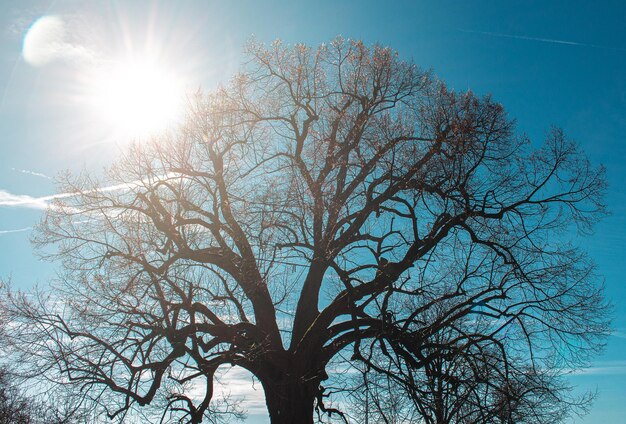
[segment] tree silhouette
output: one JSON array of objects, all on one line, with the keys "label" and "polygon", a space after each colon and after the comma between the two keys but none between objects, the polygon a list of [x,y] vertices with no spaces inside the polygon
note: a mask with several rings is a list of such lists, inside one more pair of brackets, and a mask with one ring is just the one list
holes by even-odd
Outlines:
[{"label": "tree silhouette", "polygon": [[[222,418],[212,402],[214,374],[222,364],[246,368],[261,382],[272,423],[313,423],[315,411],[332,419],[351,421],[342,392],[373,387],[360,381],[336,390],[342,357],[381,382],[369,395],[380,399],[384,382],[399,387],[427,422],[508,422],[520,393],[548,393],[557,403],[568,399],[557,378],[560,371],[581,365],[600,345],[607,328],[604,303],[592,263],[572,243],[570,234],[586,234],[604,211],[602,196],[605,186],[603,168],[594,168],[560,129],[551,129],[538,149],[516,131],[501,105],[486,97],[452,91],[426,71],[400,60],[392,49],[339,39],[315,49],[300,45],[248,45],[249,61],[228,87],[191,99],[187,121],[178,131],[132,146],[101,180],[85,175],[65,178],[60,189],[73,195],[60,198],[48,211],[35,238],[44,256],[61,261],[62,272],[51,298],[10,295],[15,345],[33,353],[32,363],[49,377],[78,385],[77,393],[105,408],[111,418],[121,418],[138,406],[158,405],[160,420],[197,422]],[[529,401],[525,413],[531,414],[537,405]]]}]

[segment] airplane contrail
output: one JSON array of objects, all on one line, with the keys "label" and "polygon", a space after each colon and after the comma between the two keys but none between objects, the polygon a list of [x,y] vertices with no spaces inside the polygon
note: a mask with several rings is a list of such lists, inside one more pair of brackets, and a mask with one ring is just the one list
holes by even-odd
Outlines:
[{"label": "airplane contrail", "polygon": [[24,174],[30,175],[47,179],[51,180],[52,178],[49,176],[42,173],[24,169],[21,169],[11,168],[11,170]]},{"label": "airplane contrail", "polygon": [[26,227],[24,228],[15,229],[7,230],[0,230],[0,235],[6,234],[23,232],[32,230],[32,227]]},{"label": "airplane contrail", "polygon": [[558,44],[574,46],[594,48],[618,51],[626,51],[626,48],[617,47],[601,45],[564,40],[547,38],[526,36],[522,35],[508,34],[493,32],[472,30],[458,29],[459,31],[467,33],[477,34],[495,37],[515,39],[521,40],[536,41],[540,42]]},{"label": "airplane contrail", "polygon": [[[146,181],[140,180],[91,189],[81,192],[72,192],[60,193],[44,196],[37,197],[21,194],[15,194],[0,188],[0,207],[14,207],[46,210],[54,200],[75,197],[85,193],[100,193],[131,189],[138,186],[146,184]],[[182,174],[171,172],[160,176],[156,176],[156,178],[163,179],[174,178]]]}]

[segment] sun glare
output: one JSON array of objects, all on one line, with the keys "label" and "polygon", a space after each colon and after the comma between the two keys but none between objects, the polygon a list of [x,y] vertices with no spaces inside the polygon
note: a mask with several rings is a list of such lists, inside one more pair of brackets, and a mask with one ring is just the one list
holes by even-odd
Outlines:
[{"label": "sun glare", "polygon": [[93,99],[97,110],[111,131],[120,136],[133,138],[149,136],[164,130],[173,124],[181,114],[183,101],[183,87],[176,77],[154,63],[147,62],[143,63],[122,63],[100,74],[94,81],[94,95]]}]

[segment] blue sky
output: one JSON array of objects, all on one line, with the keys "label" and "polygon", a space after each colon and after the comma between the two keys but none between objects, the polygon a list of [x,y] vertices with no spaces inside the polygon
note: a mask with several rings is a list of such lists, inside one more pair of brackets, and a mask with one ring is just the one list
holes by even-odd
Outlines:
[{"label": "blue sky", "polygon": [[[626,2],[528,1],[406,2],[330,1],[302,2],[283,1],[181,2],[135,2],[21,1],[0,3],[0,205],[0,275],[22,288],[45,284],[54,273],[55,264],[41,263],[32,253],[29,228],[38,221],[45,198],[56,192],[51,177],[65,170],[99,172],[125,147],[125,133],[110,129],[87,100],[89,82],[82,73],[85,50],[70,49],[49,62],[35,66],[22,57],[23,38],[34,22],[43,16],[56,16],[65,23],[64,48],[84,46],[88,52],[105,57],[130,46],[135,50],[157,46],[159,59],[182,78],[186,89],[210,89],[227,80],[244,60],[241,48],[252,36],[266,43],[278,38],[287,43],[304,42],[315,46],[338,35],[391,46],[404,58],[431,69],[454,89],[493,95],[517,122],[518,130],[539,143],[550,125],[558,125],[581,144],[593,162],[606,165],[609,184],[607,203],[612,214],[597,225],[594,236],[581,238],[605,279],[607,297],[614,305],[614,334],[609,338],[607,348],[587,372],[571,378],[583,390],[598,390],[598,397],[590,414],[574,423],[620,422],[626,414],[626,285],[623,280],[626,269],[626,53]],[[253,408],[249,422],[264,422],[261,411]]]}]

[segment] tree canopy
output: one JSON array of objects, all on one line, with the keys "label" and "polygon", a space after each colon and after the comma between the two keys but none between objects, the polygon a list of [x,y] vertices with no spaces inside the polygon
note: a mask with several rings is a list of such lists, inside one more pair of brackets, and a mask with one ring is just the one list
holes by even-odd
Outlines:
[{"label": "tree canopy", "polygon": [[64,178],[60,190],[72,194],[58,199],[42,221],[34,241],[44,256],[60,261],[62,271],[50,298],[12,295],[7,307],[12,315],[14,346],[32,353],[31,363],[51,380],[77,385],[76,395],[98,404],[113,418],[123,420],[128,411],[156,405],[154,420],[199,422],[226,419],[238,413],[228,403],[212,404],[214,375],[221,365],[243,367],[261,381],[272,423],[306,423],[324,419],[354,422],[358,409],[348,406],[367,398],[366,417],[387,422],[409,416],[427,423],[485,423],[554,422],[564,417],[573,402],[560,374],[583,364],[600,347],[607,328],[605,305],[593,264],[574,243],[605,211],[602,199],[605,183],[603,168],[592,166],[578,147],[557,128],[549,129],[541,146],[518,134],[503,107],[488,96],[454,92],[430,73],[399,59],[392,49],[339,39],[319,47],[249,44],[249,61],[227,87],[191,98],[185,123],[177,130],[134,145],[99,179],[86,174]]}]

